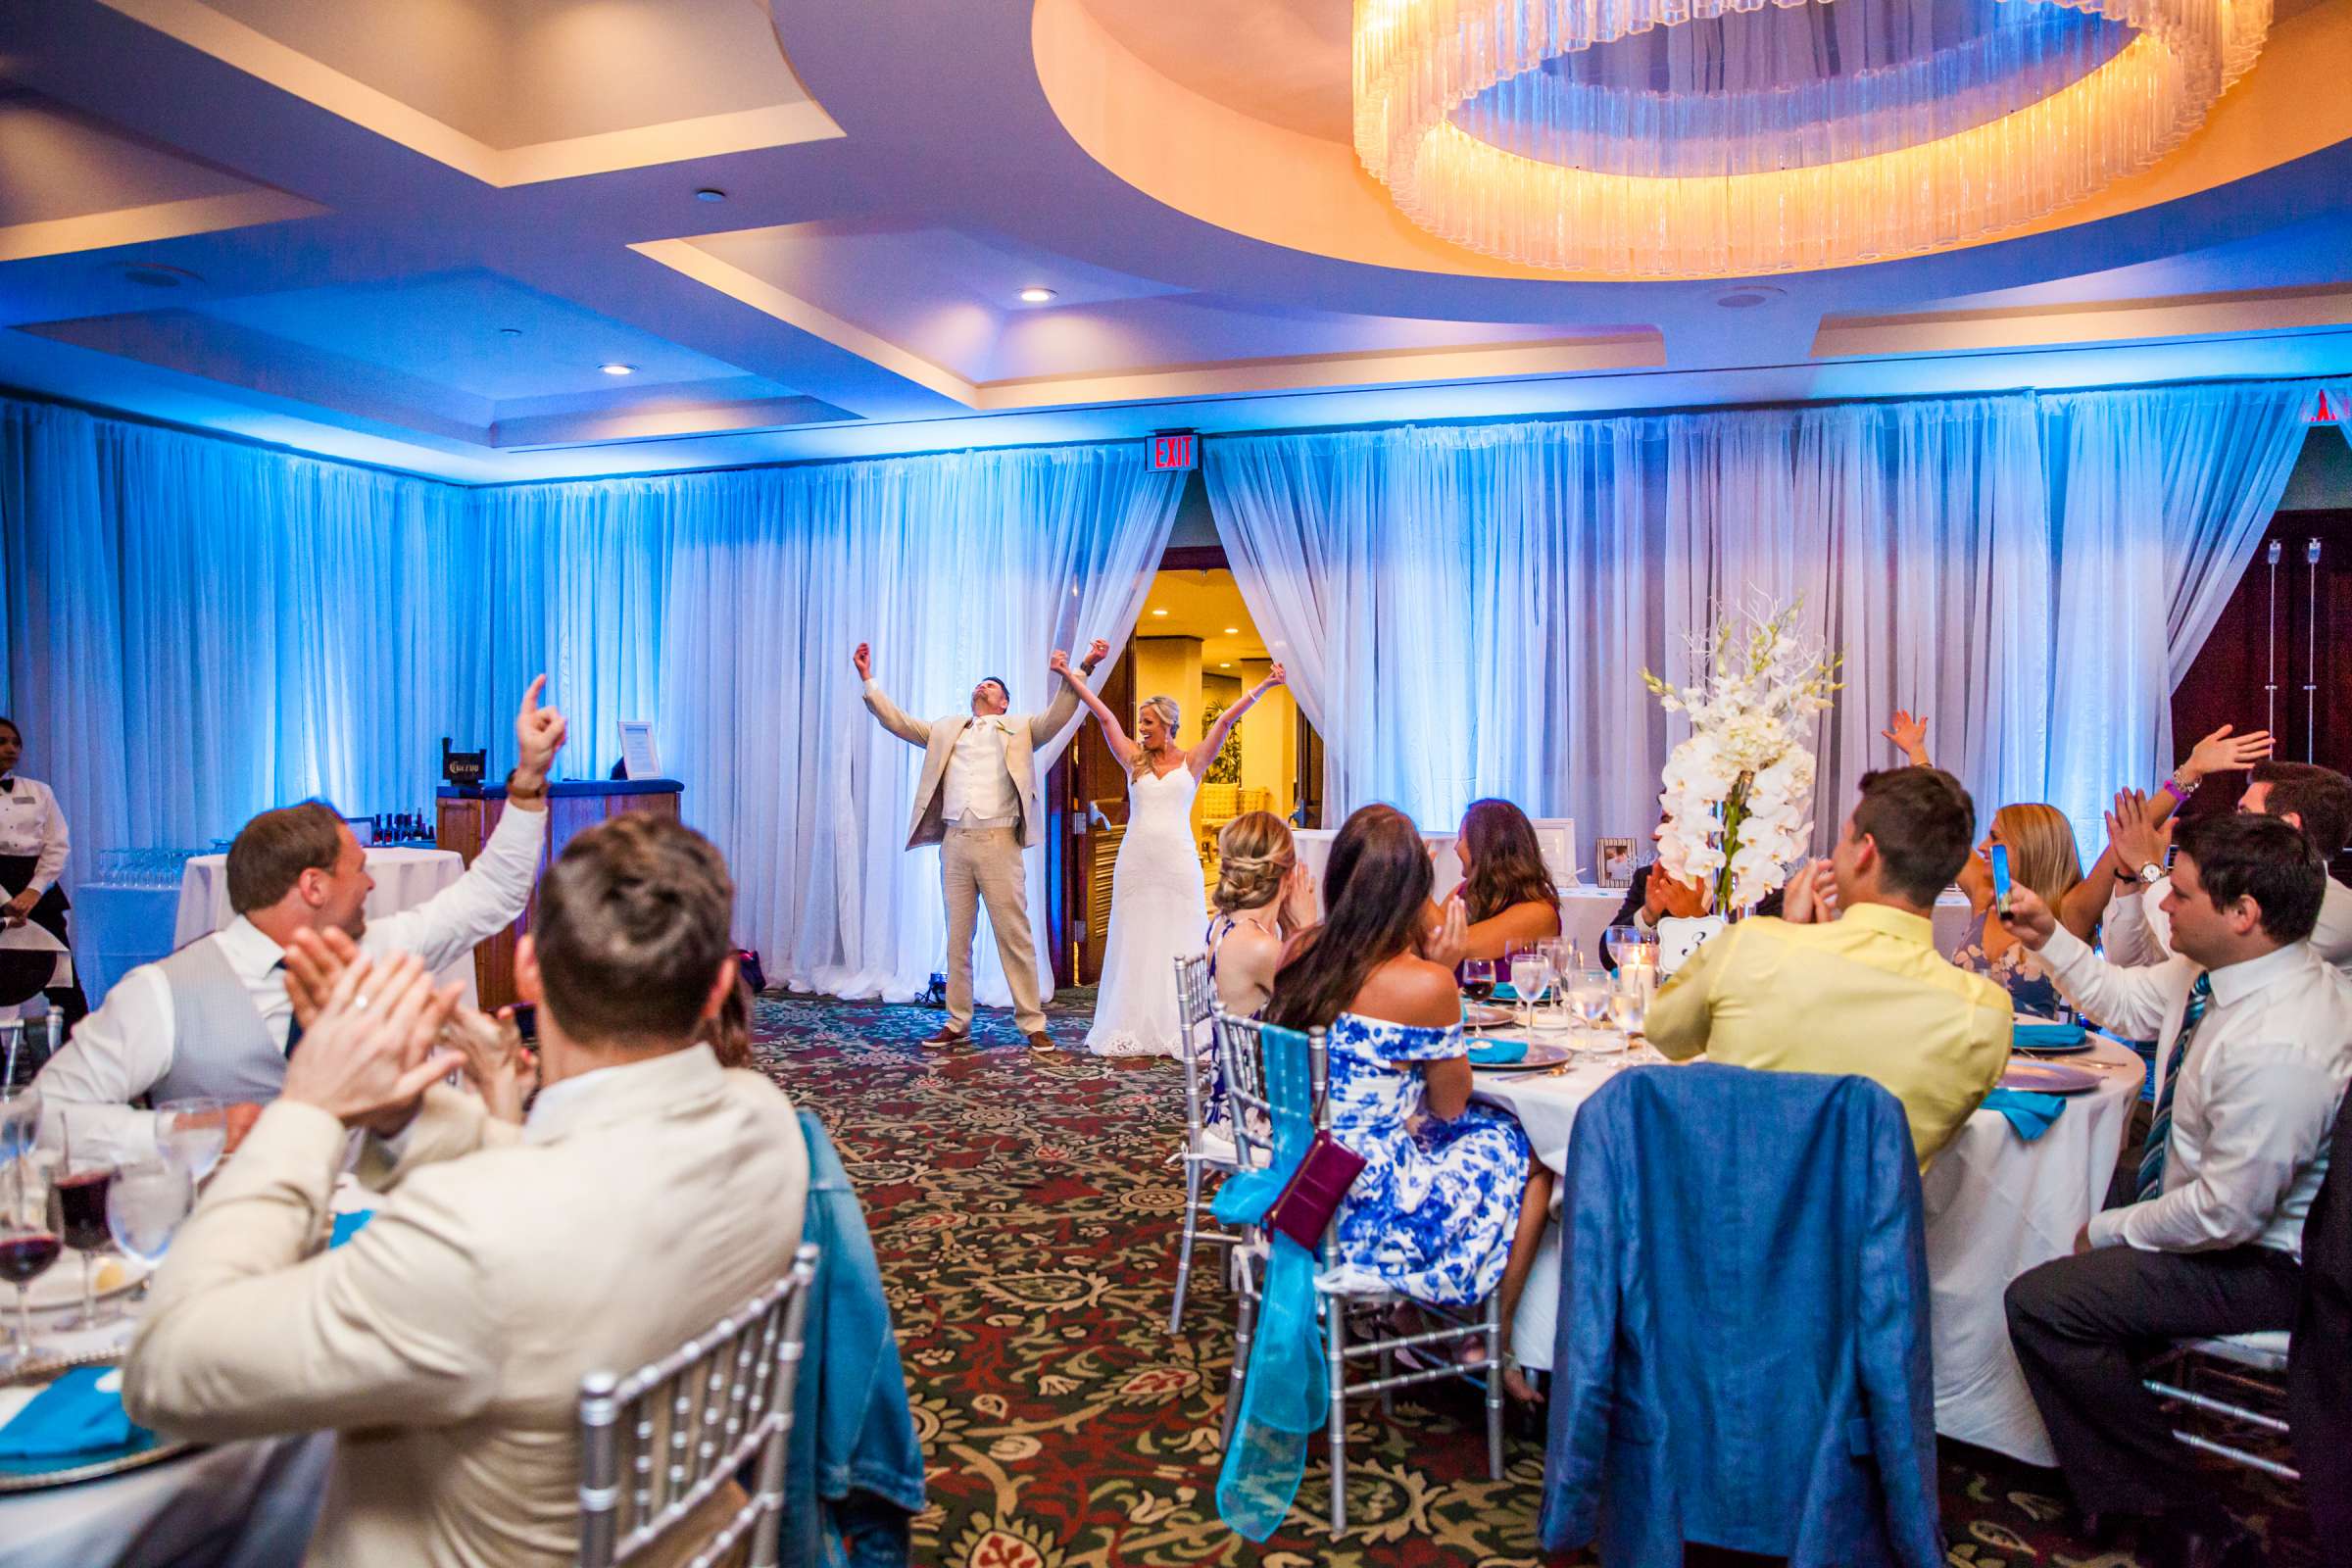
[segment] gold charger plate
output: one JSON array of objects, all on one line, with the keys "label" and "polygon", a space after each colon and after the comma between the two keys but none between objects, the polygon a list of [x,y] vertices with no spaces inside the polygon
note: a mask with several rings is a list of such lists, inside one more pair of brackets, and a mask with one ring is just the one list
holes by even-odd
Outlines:
[{"label": "gold charger plate", "polygon": [[[144,1446],[104,1451],[104,1457],[40,1469],[43,1461],[0,1459],[0,1494],[19,1494],[120,1475],[167,1461],[202,1446],[196,1443],[165,1440],[149,1432]],[[37,1359],[0,1376],[0,1387],[20,1387],[50,1382],[66,1372],[83,1367],[119,1365],[122,1355],[117,1350]]]}]

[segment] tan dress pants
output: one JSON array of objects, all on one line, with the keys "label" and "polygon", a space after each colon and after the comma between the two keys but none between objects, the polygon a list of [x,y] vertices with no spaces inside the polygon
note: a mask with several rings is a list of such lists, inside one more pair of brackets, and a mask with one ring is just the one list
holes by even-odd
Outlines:
[{"label": "tan dress pants", "polygon": [[1017,1026],[1023,1034],[1043,1032],[1047,1023],[1039,995],[1035,950],[1026,902],[1024,858],[1012,827],[966,829],[950,825],[941,846],[943,888],[947,912],[948,969],[947,1002],[950,1027],[966,1032],[973,1016],[972,953],[979,904],[984,900],[1015,1007]]}]

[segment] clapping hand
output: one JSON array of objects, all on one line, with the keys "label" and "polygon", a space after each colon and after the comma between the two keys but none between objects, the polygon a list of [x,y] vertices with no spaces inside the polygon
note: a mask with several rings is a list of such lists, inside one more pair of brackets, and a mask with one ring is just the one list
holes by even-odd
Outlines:
[{"label": "clapping hand", "polygon": [[2243,770],[2274,754],[2275,742],[2269,731],[2257,731],[2241,736],[2232,735],[2233,726],[2226,724],[2199,740],[2180,769],[2193,782],[2217,772]]},{"label": "clapping hand", "polygon": [[539,700],[547,684],[547,677],[543,674],[534,679],[524,696],[515,720],[518,760],[517,771],[528,785],[543,782],[548,776],[555,757],[566,742],[565,718],[558,709],[541,707]]},{"label": "clapping hand", "polygon": [[538,1063],[521,1039],[513,1006],[501,1008],[495,1018],[469,1006],[455,1007],[441,1039],[464,1055],[466,1075],[495,1118],[514,1124],[522,1122],[524,1102],[537,1083]]},{"label": "clapping hand", "polygon": [[344,970],[361,956],[355,939],[339,928],[331,928],[297,931],[282,954],[285,970],[284,985],[298,1024],[306,1032],[316,1025]]},{"label": "clapping hand", "polygon": [[1790,875],[1786,885],[1782,918],[1791,924],[1828,923],[1838,918],[1838,912],[1833,867],[1828,859],[1814,859],[1800,866]]},{"label": "clapping hand", "polygon": [[853,664],[861,681],[871,679],[871,660],[870,645],[860,642],[853,652]]},{"label": "clapping hand", "polygon": [[1909,710],[1898,709],[1892,713],[1888,726],[1881,734],[1897,747],[1913,765],[1926,766],[1929,762],[1926,741],[1928,718],[1925,714],[1914,715]]},{"label": "clapping hand", "polygon": [[1287,886],[1282,897],[1280,922],[1293,932],[1304,929],[1316,923],[1316,885],[1312,870],[1303,859],[1295,863],[1286,880]]},{"label": "clapping hand", "polygon": [[2116,793],[2112,808],[2105,815],[2111,854],[2117,863],[2119,875],[2128,879],[2135,878],[2141,867],[2149,865],[2164,867],[2172,837],[2174,824],[2169,818],[2161,824],[2154,822],[2145,795],[2129,787]]},{"label": "clapping hand", "polygon": [[1456,967],[1463,960],[1468,943],[1466,906],[1458,893],[1447,898],[1443,907],[1440,923],[1424,932],[1421,942],[1422,956],[1428,960],[1448,969]]},{"label": "clapping hand", "polygon": [[1067,679],[1071,677],[1071,669],[1066,652],[1056,648],[1049,657],[1049,670]]},{"label": "clapping hand", "polygon": [[1652,866],[1644,885],[1643,915],[1652,927],[1663,917],[1695,917],[1705,913],[1706,900],[1704,886],[1696,879],[1677,879],[1660,863]]},{"label": "clapping hand", "polygon": [[280,1098],[326,1111],[344,1124],[388,1133],[406,1125],[426,1087],[463,1064],[459,1054],[432,1049],[461,993],[458,984],[436,989],[416,956],[404,954],[382,960],[363,955],[344,967],[316,1020],[289,1060]]}]

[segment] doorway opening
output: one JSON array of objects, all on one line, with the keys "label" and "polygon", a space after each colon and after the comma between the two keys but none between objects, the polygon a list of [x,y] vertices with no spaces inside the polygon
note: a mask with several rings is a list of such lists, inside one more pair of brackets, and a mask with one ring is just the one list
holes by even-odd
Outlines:
[{"label": "doorway opening", "polygon": [[[1098,688],[1130,732],[1139,702],[1160,694],[1174,699],[1183,714],[1178,742],[1196,745],[1228,708],[1264,677],[1271,663],[1267,642],[1250,616],[1220,547],[1169,549],[1152,581],[1133,635]],[[1050,843],[1051,937],[1058,985],[1090,985],[1099,978],[1107,935],[1113,868],[1127,819],[1127,776],[1090,716],[1082,732],[1053,770]],[[1249,810],[1270,810],[1301,826],[1321,825],[1322,743],[1286,689],[1277,687],[1238,722],[1196,793],[1193,827],[1205,892],[1217,877],[1216,835],[1225,823]]]}]

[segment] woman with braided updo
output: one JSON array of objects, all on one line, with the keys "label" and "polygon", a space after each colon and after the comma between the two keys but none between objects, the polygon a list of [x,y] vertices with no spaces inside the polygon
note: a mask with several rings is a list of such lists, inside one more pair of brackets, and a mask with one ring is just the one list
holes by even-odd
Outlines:
[{"label": "woman with braided updo", "polygon": [[1207,929],[1206,946],[1219,1004],[1227,1013],[1253,1017],[1270,994],[1273,977],[1289,938],[1315,920],[1312,873],[1298,861],[1289,823],[1270,811],[1256,810],[1235,817],[1219,831],[1219,880],[1210,897],[1217,913]]}]

